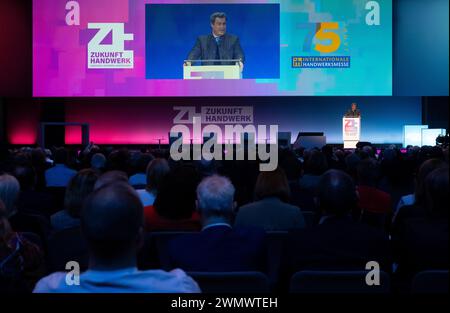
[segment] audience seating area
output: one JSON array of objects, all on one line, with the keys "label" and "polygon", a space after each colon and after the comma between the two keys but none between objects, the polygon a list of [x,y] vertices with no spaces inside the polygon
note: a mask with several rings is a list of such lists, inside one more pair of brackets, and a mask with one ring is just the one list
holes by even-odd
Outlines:
[{"label": "audience seating area", "polygon": [[[309,150],[280,150],[279,172],[264,178],[252,161],[219,162],[175,162],[169,158],[166,151],[139,151],[93,146],[77,155],[68,148],[49,151],[33,148],[11,149],[1,154],[0,165],[0,198],[1,218],[8,221],[13,235],[4,236],[0,242],[0,291],[30,292],[41,278],[58,271],[65,271],[67,262],[77,261],[82,271],[89,269],[89,243],[83,232],[83,213],[85,201],[95,191],[118,182],[128,184],[128,178],[138,172],[129,161],[145,157],[150,160],[147,169],[147,185],[132,186],[141,201],[145,217],[143,239],[137,250],[137,267],[143,271],[155,269],[172,270],[164,261],[173,244],[204,233],[209,226],[226,224],[233,231],[241,228],[232,224],[247,204],[271,198],[282,199],[274,214],[267,208],[267,216],[254,216],[256,225],[245,225],[244,229],[257,229],[247,236],[258,238],[258,231],[266,233],[261,240],[264,253],[253,270],[199,271],[181,268],[196,281],[203,293],[348,293],[401,294],[448,293],[448,248],[443,248],[448,240],[448,147],[410,147],[403,152],[393,147],[377,153],[373,147],[367,146],[350,151],[327,147]],[[232,185],[235,204],[234,216],[223,215],[230,219],[206,223],[205,210],[199,209],[200,182],[215,175],[228,178]],[[345,175],[342,179],[350,178],[355,187],[363,186],[372,194],[364,193],[373,204],[370,209],[361,206],[361,195],[354,199],[355,207],[346,207],[349,216],[336,211],[336,216],[326,211],[337,203],[325,204],[321,181],[331,171],[331,175]],[[385,238],[388,246],[388,266],[379,270],[380,285],[371,286],[366,283],[367,269],[354,265],[370,261],[370,249],[359,246],[366,234],[378,234],[368,238]],[[54,164],[60,164],[77,173],[64,183],[67,187],[46,187],[45,172]],[[338,235],[339,223],[333,224],[336,217],[354,225],[355,233],[348,233],[349,246],[332,246],[332,238]],[[297,208],[301,218],[294,228],[283,228],[283,222],[289,225],[290,216],[275,222],[270,216],[287,216],[288,206]],[[293,252],[298,253],[305,264],[325,264],[327,260],[339,262],[322,268],[307,266],[296,268],[291,264]],[[234,242],[208,241],[204,245],[213,249],[234,249]],[[292,246],[294,236],[302,236],[302,246],[311,244],[304,256],[297,246]],[[11,266],[8,262],[20,254],[25,261],[19,269]],[[104,154],[104,164],[90,164],[95,154]],[[354,264],[345,265],[350,252],[360,256]],[[170,225],[165,229],[155,228],[149,215],[159,218],[158,225]],[[388,209],[381,205],[380,194],[391,202]],[[17,236],[20,248],[12,247],[11,236]],[[31,200],[39,204],[39,210],[28,206]],[[385,242],[371,242],[376,247],[381,247]],[[2,226],[0,236],[7,234],[7,229]],[[18,201],[26,193],[29,201]],[[340,193],[345,197],[345,190],[336,194],[338,202]],[[217,255],[227,255],[227,251],[219,251]],[[447,169],[447,176],[441,173],[441,169]],[[422,257],[426,253],[432,261]],[[402,203],[413,197],[413,202]],[[325,234],[323,240],[316,237]],[[26,202],[28,207],[20,207]],[[324,225],[331,225],[325,230]]]}]

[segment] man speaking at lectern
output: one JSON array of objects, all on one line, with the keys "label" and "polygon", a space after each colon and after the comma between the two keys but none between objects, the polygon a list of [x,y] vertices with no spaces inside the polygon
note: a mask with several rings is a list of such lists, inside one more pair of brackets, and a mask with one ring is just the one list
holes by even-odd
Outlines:
[{"label": "man speaking at lectern", "polygon": [[[211,15],[210,20],[212,31],[212,33],[208,35],[203,35],[198,37],[195,45],[190,52],[187,59],[190,60],[239,60],[239,64],[242,71],[245,58],[244,53],[241,47],[240,42],[238,37],[234,35],[226,33],[226,26],[227,18],[225,13],[221,12],[216,12]],[[203,65],[233,65],[237,62],[225,62],[218,61],[214,62],[202,62]],[[186,62],[186,65],[191,65],[191,62]]]},{"label": "man speaking at lectern", "polygon": [[346,118],[357,118],[361,117],[361,113],[359,109],[358,110],[357,105],[356,103],[352,103],[351,107],[352,108],[348,110],[345,115]]}]

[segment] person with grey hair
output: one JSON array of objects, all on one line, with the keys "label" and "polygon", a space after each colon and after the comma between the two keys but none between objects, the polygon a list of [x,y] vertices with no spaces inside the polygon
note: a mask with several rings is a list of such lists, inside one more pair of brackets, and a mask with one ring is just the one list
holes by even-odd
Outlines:
[{"label": "person with grey hair", "polygon": [[161,261],[164,269],[181,268],[188,271],[265,271],[267,255],[265,232],[260,228],[232,228],[236,205],[234,201],[235,188],[227,177],[213,175],[203,179],[197,188],[197,209],[200,214],[203,227],[201,232],[181,235],[170,241],[160,252]]},{"label": "person with grey hair", "polygon": [[16,211],[16,203],[19,195],[20,189],[20,185],[18,181],[14,176],[8,174],[0,175],[0,199],[4,204],[6,213],[8,217],[12,216]]},{"label": "person with grey hair", "polygon": [[[238,60],[242,72],[245,59],[244,52],[240,44],[239,36],[226,33],[227,21],[227,17],[225,13],[221,12],[215,12],[210,17],[210,22],[212,34],[199,36],[194,46],[190,52],[187,59],[190,60]],[[232,65],[237,62],[215,61],[212,62],[202,62],[203,65]],[[190,65],[192,62],[186,62],[186,65]]]}]

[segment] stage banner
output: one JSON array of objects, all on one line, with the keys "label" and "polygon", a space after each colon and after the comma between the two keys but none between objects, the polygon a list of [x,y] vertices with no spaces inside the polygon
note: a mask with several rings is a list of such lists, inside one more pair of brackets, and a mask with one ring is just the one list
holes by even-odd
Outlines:
[{"label": "stage banner", "polygon": [[361,118],[343,118],[343,134],[344,148],[354,148],[356,147],[356,143],[360,140],[361,126]]}]

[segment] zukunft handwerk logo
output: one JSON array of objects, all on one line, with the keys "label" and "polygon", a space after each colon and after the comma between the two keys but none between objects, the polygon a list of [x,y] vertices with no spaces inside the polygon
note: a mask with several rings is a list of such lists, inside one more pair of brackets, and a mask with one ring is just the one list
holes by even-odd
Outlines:
[{"label": "zukunft handwerk logo", "polygon": [[[260,171],[272,171],[276,169],[278,165],[278,145],[277,141],[278,129],[278,125],[269,125],[269,136],[267,136],[267,125],[257,125],[257,127],[249,123],[253,122],[253,107],[202,107],[201,114],[196,113],[196,107],[173,107],[178,113],[173,120],[174,126],[170,129],[171,137],[178,137],[170,146],[170,155],[173,160],[205,160],[209,161],[214,160],[244,160],[246,152],[248,160],[256,160],[258,158],[261,162],[259,166]],[[204,134],[212,134],[201,146],[200,142],[192,145],[193,150],[191,155],[191,145],[183,142],[187,139],[196,138],[200,140]],[[215,121],[215,123],[202,127],[202,122]],[[244,138],[244,133],[248,135],[249,140],[245,142],[242,138]],[[220,137],[225,144],[219,143]],[[191,125],[192,131],[192,137],[191,130],[188,125]],[[181,132],[181,136],[177,135]]]}]

